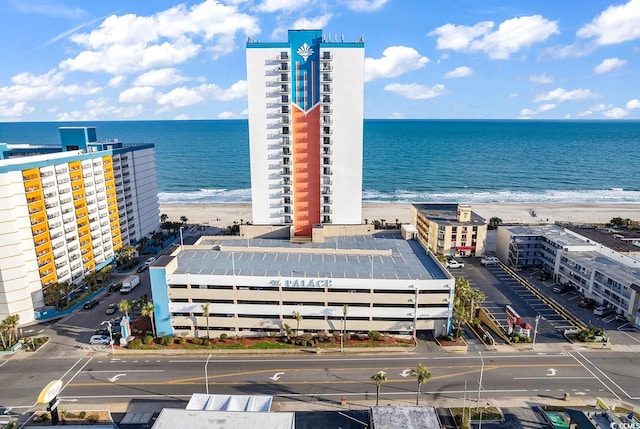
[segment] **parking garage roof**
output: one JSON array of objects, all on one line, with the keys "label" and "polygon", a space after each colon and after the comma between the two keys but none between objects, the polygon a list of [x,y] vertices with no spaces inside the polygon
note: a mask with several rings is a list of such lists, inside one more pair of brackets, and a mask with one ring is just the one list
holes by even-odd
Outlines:
[{"label": "parking garage roof", "polygon": [[196,246],[187,246],[176,254],[178,262],[175,274],[303,277],[316,278],[320,277],[339,278],[430,280],[450,278],[447,273],[434,257],[430,256],[418,241],[402,239],[398,233],[382,232],[369,235],[342,236],[327,238],[324,243],[293,243],[286,239],[261,238],[243,239],[228,237],[204,237]]}]

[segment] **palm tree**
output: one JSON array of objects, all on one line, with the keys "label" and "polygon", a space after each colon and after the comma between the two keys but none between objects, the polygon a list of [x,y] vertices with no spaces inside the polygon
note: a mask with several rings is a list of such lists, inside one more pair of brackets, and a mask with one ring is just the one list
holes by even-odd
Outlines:
[{"label": "palm tree", "polygon": [[292,314],[293,317],[296,321],[296,336],[298,335],[299,329],[299,325],[300,323],[303,319],[302,315],[298,312],[297,311],[293,311]]},{"label": "palm tree", "polygon": [[166,214],[161,214],[160,216],[160,220],[163,224],[167,221],[168,217],[168,215]]},{"label": "palm tree", "polygon": [[417,368],[411,370],[410,375],[417,377],[417,384],[418,384],[416,400],[416,406],[419,406],[419,401],[420,397],[421,387],[423,383],[431,378],[431,374],[428,368],[423,365],[424,364],[419,364]]},{"label": "palm tree", "polygon": [[144,305],[141,309],[141,313],[142,315],[150,318],[152,329],[153,337],[155,338],[156,337],[156,333],[154,319],[154,312],[155,308],[153,304],[154,303],[149,302]]},{"label": "palm tree", "polygon": [[147,244],[149,240],[149,238],[145,236],[143,236],[140,240],[137,249],[140,255],[142,255],[143,254]]},{"label": "palm tree", "polygon": [[188,222],[188,218],[187,217],[183,215],[183,216],[180,217],[180,221],[184,224],[186,224]]},{"label": "palm tree", "polygon": [[[8,340],[8,344],[10,348],[13,345],[12,334],[16,329],[19,323],[20,316],[18,315],[9,315],[4,319]],[[16,341],[17,339],[17,334],[16,336]]]},{"label": "palm tree", "polygon": [[118,307],[119,311],[125,312],[125,315],[128,320],[128,311],[132,308],[132,304],[131,300],[123,299],[118,303]]},{"label": "palm tree", "polygon": [[3,349],[7,349],[8,348],[8,344],[7,339],[5,339],[4,333],[7,332],[8,334],[8,328],[7,319],[5,319],[0,322],[0,341],[1,339]]},{"label": "palm tree", "polygon": [[210,339],[209,320],[210,313],[209,311],[209,307],[210,303],[205,303],[201,305],[201,307],[203,314],[206,318],[207,330],[207,338]]},{"label": "palm tree", "polygon": [[61,297],[64,299],[65,305],[66,306],[68,305],[70,300],[69,297],[70,293],[74,290],[75,286],[74,284],[67,282],[58,283],[58,287],[61,293]]},{"label": "palm tree", "polygon": [[379,371],[377,372],[371,376],[371,378],[376,384],[376,406],[380,405],[379,404],[379,398],[381,387],[382,384],[387,381],[387,376],[385,372],[383,371]]}]

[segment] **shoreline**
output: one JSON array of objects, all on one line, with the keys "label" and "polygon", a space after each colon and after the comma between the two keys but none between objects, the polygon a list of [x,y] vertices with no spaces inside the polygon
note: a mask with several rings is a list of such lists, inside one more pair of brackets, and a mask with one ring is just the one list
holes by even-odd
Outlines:
[{"label": "shoreline", "polygon": [[[471,204],[472,211],[489,221],[493,216],[501,219],[503,223],[527,224],[531,225],[563,222],[589,224],[608,224],[612,218],[619,217],[625,219],[640,220],[640,203],[532,203],[507,203]],[[251,203],[210,203],[204,204],[172,203],[170,204],[160,204],[160,213],[168,215],[168,221],[179,221],[181,216],[187,216],[188,223],[222,227],[227,227],[235,222],[240,223],[252,222]],[[375,220],[384,220],[390,223],[409,223],[411,203],[363,203],[362,210],[362,223],[366,219],[370,224]]]}]

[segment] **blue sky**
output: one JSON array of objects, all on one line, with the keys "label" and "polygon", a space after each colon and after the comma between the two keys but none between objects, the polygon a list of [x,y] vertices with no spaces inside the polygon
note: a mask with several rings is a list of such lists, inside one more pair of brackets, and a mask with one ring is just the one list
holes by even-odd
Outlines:
[{"label": "blue sky", "polygon": [[365,37],[365,118],[577,119],[640,119],[640,0],[616,1],[588,0],[482,0],[238,0],[170,1],[2,0],[0,10],[0,121],[40,121],[246,118],[245,43],[248,37],[262,41],[285,41],[287,29],[320,29],[334,37],[352,40]]}]

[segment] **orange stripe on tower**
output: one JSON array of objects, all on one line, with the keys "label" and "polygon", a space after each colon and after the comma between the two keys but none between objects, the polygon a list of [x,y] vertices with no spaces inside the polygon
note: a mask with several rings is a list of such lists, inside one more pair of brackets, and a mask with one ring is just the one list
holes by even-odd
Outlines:
[{"label": "orange stripe on tower", "polygon": [[306,114],[294,105],[292,111],[293,133],[293,184],[294,188],[293,201],[294,206],[293,215],[293,235],[299,237],[307,237],[312,235],[312,228],[314,224],[320,223],[320,110],[318,105]]}]

